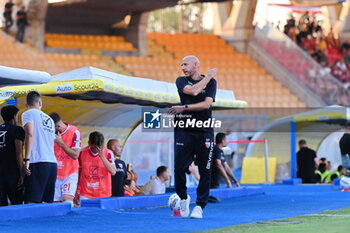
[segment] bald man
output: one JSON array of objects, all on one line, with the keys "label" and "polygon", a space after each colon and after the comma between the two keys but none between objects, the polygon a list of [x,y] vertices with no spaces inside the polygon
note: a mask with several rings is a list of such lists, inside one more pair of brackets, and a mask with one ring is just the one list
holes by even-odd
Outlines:
[{"label": "bald man", "polygon": [[191,214],[191,218],[203,218],[203,210],[207,203],[209,193],[212,161],[212,156],[214,137],[213,129],[210,125],[205,127],[203,123],[212,120],[212,116],[211,105],[215,100],[217,86],[215,78],[216,74],[216,69],[209,69],[207,75],[202,75],[199,73],[200,63],[197,57],[193,56],[186,56],[181,63],[182,72],[186,75],[177,78],[176,83],[181,102],[181,105],[174,106],[169,109],[169,113],[176,115],[175,140],[175,179],[176,191],[181,199],[180,204],[180,213],[182,217],[188,217],[190,212],[189,210],[190,198],[187,194],[186,179],[186,172],[193,161],[198,165],[200,176],[199,184],[197,190],[197,196],[196,205]]},{"label": "bald man", "polygon": [[115,159],[116,170],[116,174],[112,177],[112,196],[124,196],[124,185],[130,185],[130,180],[127,179],[127,167],[125,163],[121,158],[123,148],[121,142],[117,139],[110,139],[107,144],[107,148],[109,149],[111,154]]}]

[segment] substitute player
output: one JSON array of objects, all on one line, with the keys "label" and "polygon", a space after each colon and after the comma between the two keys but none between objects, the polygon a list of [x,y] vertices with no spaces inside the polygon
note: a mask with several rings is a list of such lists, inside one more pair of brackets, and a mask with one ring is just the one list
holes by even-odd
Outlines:
[{"label": "substitute player", "polygon": [[49,115],[53,120],[55,124],[56,132],[56,136],[54,148],[55,154],[57,160],[58,168],[57,177],[55,187],[55,192],[54,201],[70,202],[73,206],[73,202],[77,187],[78,180],[78,176],[79,164],[78,159],[81,149],[81,134],[80,130],[76,127],[72,125],[66,123],[62,121],[60,117],[57,113],[54,112]]},{"label": "substitute player", "polygon": [[232,172],[225,159],[225,157],[224,153],[222,149],[228,145],[228,142],[226,134],[220,132],[216,135],[215,139],[216,145],[214,146],[213,153],[213,167],[211,179],[211,188],[219,188],[219,185],[220,175],[224,178],[228,189],[232,187],[231,180],[234,182],[236,187],[240,187],[240,185],[238,181]]},{"label": "substitute player", "polygon": [[112,193],[112,185],[111,176],[116,175],[116,167],[114,162],[114,158],[107,148],[104,148],[104,136],[99,132],[92,132],[89,136],[88,146],[82,149],[79,158],[80,171],[79,176],[78,193],[80,200],[98,198],[110,197]]},{"label": "substitute player", "polygon": [[[202,212],[207,203],[209,193],[211,173],[212,155],[214,136],[212,125],[200,127],[201,123],[212,120],[212,116],[211,105],[215,100],[217,86],[215,78],[216,74],[216,69],[209,69],[207,75],[201,75],[199,72],[200,63],[197,57],[193,56],[186,56],[181,63],[182,72],[186,75],[177,78],[176,83],[181,102],[181,105],[174,106],[169,109],[169,114],[176,114],[177,122],[181,122],[185,124],[178,124],[175,130],[175,179],[176,191],[181,199],[180,204],[180,213],[182,217],[189,217],[189,210],[190,198],[187,194],[186,179],[186,172],[194,159],[194,155],[196,155],[196,162],[198,166],[200,175],[200,179],[197,191],[197,196],[196,205],[191,214],[190,218],[202,218]],[[186,124],[190,122],[195,122],[195,124]]]}]

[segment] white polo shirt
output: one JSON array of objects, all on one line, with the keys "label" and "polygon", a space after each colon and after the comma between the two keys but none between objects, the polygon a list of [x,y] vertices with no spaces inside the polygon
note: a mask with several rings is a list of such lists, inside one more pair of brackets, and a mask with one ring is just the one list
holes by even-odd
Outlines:
[{"label": "white polo shirt", "polygon": [[33,136],[33,143],[30,160],[30,163],[47,162],[51,162],[56,163],[57,161],[54,152],[55,127],[54,121],[48,115],[41,111],[37,109],[29,109],[22,114],[22,120],[23,128],[27,123],[32,123],[34,127]]},{"label": "white polo shirt", "polygon": [[160,194],[164,194],[166,190],[166,188],[165,184],[160,181],[158,177],[155,177],[146,183],[141,189],[141,190],[145,195]]}]

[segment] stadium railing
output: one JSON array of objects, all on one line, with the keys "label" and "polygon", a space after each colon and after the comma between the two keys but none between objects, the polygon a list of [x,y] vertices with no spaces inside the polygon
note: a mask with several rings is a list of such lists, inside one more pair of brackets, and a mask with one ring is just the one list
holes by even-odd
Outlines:
[{"label": "stadium railing", "polygon": [[266,51],[310,89],[317,94],[328,104],[338,104],[340,105],[349,106],[350,100],[349,92],[344,84],[329,73],[325,72],[325,69],[318,63],[307,53],[303,50],[292,40],[282,32],[276,28],[266,24],[263,28],[256,27],[254,33],[254,40]]}]

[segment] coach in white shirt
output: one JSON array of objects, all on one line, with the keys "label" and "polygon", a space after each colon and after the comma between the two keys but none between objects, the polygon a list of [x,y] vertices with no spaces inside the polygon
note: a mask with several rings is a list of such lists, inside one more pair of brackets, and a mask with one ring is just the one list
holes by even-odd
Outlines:
[{"label": "coach in white shirt", "polygon": [[166,190],[165,182],[170,179],[170,174],[169,169],[165,166],[161,166],[157,168],[157,176],[149,181],[141,188],[141,192],[146,195],[159,194],[164,194]]},{"label": "coach in white shirt", "polygon": [[30,203],[53,202],[56,178],[57,174],[57,164],[54,152],[55,126],[53,120],[48,115],[41,111],[42,105],[41,95],[37,91],[32,91],[27,94],[26,101],[27,110],[22,115],[22,123],[26,134],[25,137],[25,170],[26,176],[25,183],[25,202]]}]

